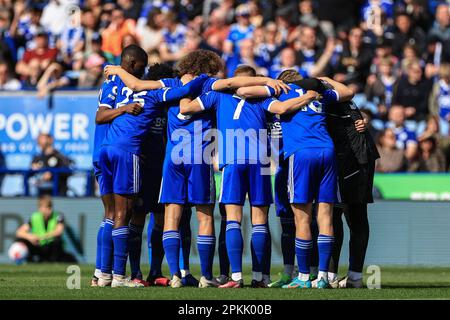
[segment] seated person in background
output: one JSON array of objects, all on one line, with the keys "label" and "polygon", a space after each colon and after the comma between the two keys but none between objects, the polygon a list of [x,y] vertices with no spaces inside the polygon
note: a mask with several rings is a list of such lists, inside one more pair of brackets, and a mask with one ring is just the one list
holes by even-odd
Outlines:
[{"label": "seated person in background", "polygon": [[445,157],[443,153],[438,147],[436,137],[430,136],[419,142],[419,155],[417,160],[410,164],[408,171],[415,172],[445,172],[446,168],[446,161]]},{"label": "seated person in background", "polygon": [[405,126],[405,120],[406,116],[404,107],[400,105],[393,105],[389,111],[388,117],[390,122],[389,125],[392,129],[395,135],[396,139],[396,145],[398,149],[403,150],[408,161],[414,161],[417,155],[417,141],[415,132],[408,130]]},{"label": "seated person in background", "polygon": [[16,71],[21,77],[25,82],[25,86],[35,86],[37,83],[38,78],[39,78],[43,71],[47,69],[51,62],[55,61],[58,53],[58,50],[54,48],[49,48],[48,39],[48,35],[44,31],[40,31],[34,38],[36,46],[33,50],[26,50],[23,56],[22,60],[19,61],[16,66]]},{"label": "seated person in background", "polygon": [[450,124],[450,63],[445,63],[440,66],[439,71],[439,80],[434,83],[432,91],[430,95],[429,102],[429,109],[431,114],[439,116],[441,120],[441,124],[446,127],[441,133],[445,135],[450,135],[449,122]]},{"label": "seated person in background", "polygon": [[[53,138],[50,134],[42,133],[38,137],[37,142],[41,150],[41,153],[35,156],[32,161],[31,166],[31,170],[39,170],[49,168],[49,169],[58,168],[69,168],[72,163],[72,161],[53,147]],[[38,180],[38,194],[40,195],[53,193],[54,184],[53,173],[50,171],[40,173]],[[58,174],[57,194],[61,196],[65,196],[67,191],[67,180],[70,174],[65,172]]]},{"label": "seated person in background", "polygon": [[407,161],[404,154],[403,150],[397,148],[396,143],[396,136],[393,130],[388,128],[381,132],[377,140],[377,146],[380,156],[380,157],[376,162],[376,166],[375,171],[378,172],[383,173],[402,172],[406,171]]},{"label": "seated person in background", "polygon": [[9,90],[13,91],[22,89],[21,88],[21,84],[18,80],[13,77],[11,73],[8,65],[5,61],[1,61],[0,59],[0,91],[5,90]]},{"label": "seated person in background", "polygon": [[16,232],[17,241],[23,242],[29,249],[28,261],[33,262],[75,262],[76,260],[71,254],[64,252],[63,247],[62,236],[65,228],[63,215],[53,210],[52,200],[50,196],[44,195],[39,198],[38,203],[38,210],[32,214],[30,220],[18,228]]}]

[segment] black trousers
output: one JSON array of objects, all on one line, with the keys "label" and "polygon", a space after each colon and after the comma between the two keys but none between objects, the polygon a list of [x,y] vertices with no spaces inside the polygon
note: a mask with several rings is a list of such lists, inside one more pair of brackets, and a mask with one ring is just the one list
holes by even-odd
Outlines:
[{"label": "black trousers", "polygon": [[[346,204],[334,207],[333,214],[334,240],[332,255],[329,267],[329,272],[338,273],[339,262],[344,236],[344,231],[342,215],[344,215],[348,226],[350,230],[349,251],[349,270],[356,272],[362,272],[363,270],[370,232],[367,211],[367,203],[353,203],[351,204]],[[315,219],[313,219],[312,227],[313,249],[311,259],[311,266],[318,266],[318,250],[317,245],[318,227]]]},{"label": "black trousers", "polygon": [[27,240],[20,238],[16,240],[25,244],[29,250],[29,254],[27,260],[30,262],[77,262],[76,258],[71,254],[64,251],[61,238],[55,238],[55,240],[47,244],[42,246],[40,245],[36,246]]}]

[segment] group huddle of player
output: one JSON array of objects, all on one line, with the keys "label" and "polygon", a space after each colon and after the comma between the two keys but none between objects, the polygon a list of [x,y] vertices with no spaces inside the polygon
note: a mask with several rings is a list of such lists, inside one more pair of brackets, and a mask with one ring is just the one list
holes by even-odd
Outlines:
[{"label": "group huddle of player", "polygon": [[[334,244],[333,221],[333,206],[337,201],[338,171],[334,144],[327,129],[326,110],[339,101],[350,101],[354,94],[346,86],[328,78],[303,79],[295,70],[285,70],[276,80],[260,76],[250,66],[239,66],[233,78],[219,79],[214,77],[222,71],[222,61],[214,52],[203,50],[194,51],[179,61],[174,69],[164,65],[147,66],[147,54],[139,46],[131,45],[122,50],[121,65],[105,67],[106,79],[100,92],[96,123],[93,163],[105,210],[105,216],[98,231],[96,268],[92,282],[92,286],[133,287],[156,285],[177,287],[188,286],[230,288],[243,288],[242,264],[243,244],[241,224],[245,199],[249,200],[251,208],[252,287],[317,288],[337,287],[337,273],[328,272]],[[282,227],[281,243],[284,263],[284,270],[280,280],[270,281],[271,240],[268,225],[269,207],[274,202]],[[218,277],[213,276],[213,263],[217,241],[213,215],[216,199],[213,157],[217,158],[222,175],[219,202],[222,219],[218,244],[220,272]],[[189,272],[191,206],[195,207],[199,227],[196,241],[200,260],[201,276],[197,281]],[[140,268],[142,234],[147,214],[149,214],[148,235],[150,273],[144,281]],[[273,199],[270,170],[271,159],[276,162],[275,195]],[[161,270],[164,254],[170,270],[170,279],[163,276]],[[317,211],[318,235],[311,228],[313,211]],[[126,263],[130,261],[131,277],[126,277]],[[298,275],[294,273],[295,257],[298,265]],[[317,250],[318,264],[311,258]],[[356,123],[361,129],[362,121]]]}]

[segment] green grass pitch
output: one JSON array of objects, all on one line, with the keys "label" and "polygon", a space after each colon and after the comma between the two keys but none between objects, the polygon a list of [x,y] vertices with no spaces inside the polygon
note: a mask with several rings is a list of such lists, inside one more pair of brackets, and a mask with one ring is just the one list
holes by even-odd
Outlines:
[{"label": "green grass pitch", "polygon": [[[254,299],[261,300],[279,299],[283,300],[292,299],[450,299],[450,268],[429,268],[381,267],[381,289],[336,289],[332,290],[304,289],[291,290],[283,289],[254,289],[250,288],[225,290],[213,288],[204,289],[192,288],[182,288],[178,289],[166,288],[94,288],[88,287],[93,267],[89,265],[81,265],[81,290],[69,290],[66,286],[68,274],[66,273],[67,265],[59,264],[28,264],[20,266],[8,265],[0,265],[0,300],[7,299],[144,299],[162,299],[175,300],[194,299],[203,300],[210,299],[225,300],[229,299],[240,300]],[[247,267],[245,280],[246,284],[250,284],[250,271]],[[281,271],[281,267],[273,267],[273,280],[277,277],[276,272]],[[194,275],[198,275],[199,268],[194,266],[192,271]],[[143,265],[143,272],[148,272],[148,265]],[[347,270],[341,270],[343,275]]]}]

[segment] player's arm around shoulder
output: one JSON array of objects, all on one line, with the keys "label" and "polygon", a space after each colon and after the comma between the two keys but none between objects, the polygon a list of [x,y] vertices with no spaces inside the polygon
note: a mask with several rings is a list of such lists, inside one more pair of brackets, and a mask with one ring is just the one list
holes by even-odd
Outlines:
[{"label": "player's arm around shoulder", "polygon": [[149,80],[142,80],[137,78],[126,71],[120,66],[109,65],[104,68],[104,73],[106,77],[113,76],[111,75],[116,75],[123,81],[125,85],[133,91],[153,90],[165,87],[163,81]]},{"label": "player's arm around shoulder", "polygon": [[326,82],[331,85],[338,95],[337,100],[338,101],[342,102],[349,101],[354,97],[354,93],[349,87],[328,77],[318,77],[318,79],[319,79]]},{"label": "player's arm around shoulder", "polygon": [[298,97],[292,98],[284,101],[280,101],[275,99],[267,105],[266,110],[272,113],[282,115],[292,113],[297,111],[306,105],[310,103],[315,100],[319,100],[321,97],[321,95],[315,91],[309,90],[306,93]]}]

